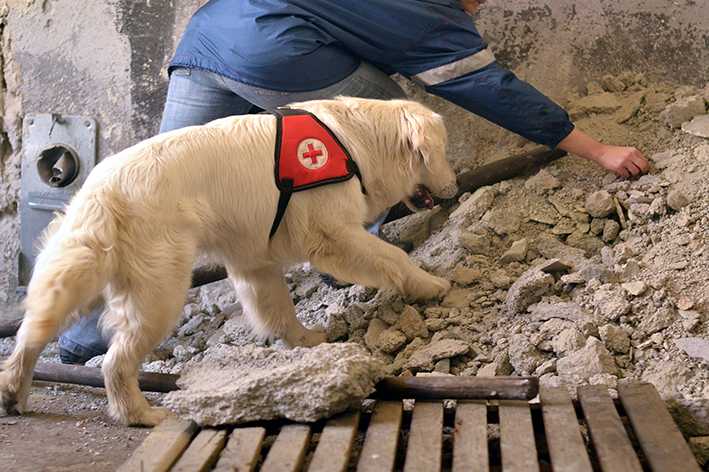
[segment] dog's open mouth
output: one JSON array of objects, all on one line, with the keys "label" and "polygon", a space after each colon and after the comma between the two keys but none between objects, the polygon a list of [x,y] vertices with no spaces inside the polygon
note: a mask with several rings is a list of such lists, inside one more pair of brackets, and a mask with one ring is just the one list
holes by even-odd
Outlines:
[{"label": "dog's open mouth", "polygon": [[429,210],[433,209],[434,205],[434,199],[426,188],[420,185],[418,185],[415,190],[413,195],[409,197],[409,202],[412,206],[418,210]]}]

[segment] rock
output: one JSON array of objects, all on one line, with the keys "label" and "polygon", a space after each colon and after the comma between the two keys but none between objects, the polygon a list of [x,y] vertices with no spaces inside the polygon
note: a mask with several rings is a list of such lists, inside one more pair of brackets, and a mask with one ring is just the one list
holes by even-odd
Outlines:
[{"label": "rock", "polygon": [[633,203],[628,210],[628,220],[636,224],[641,225],[646,223],[652,216],[650,209],[650,205],[646,203]]},{"label": "rock", "polygon": [[588,196],[586,200],[586,211],[595,218],[604,218],[612,213],[615,208],[615,203],[613,203],[613,198],[609,193],[604,190],[597,191]]},{"label": "rock", "polygon": [[688,439],[688,444],[693,454],[700,465],[705,466],[709,460],[709,436],[702,436],[700,437],[693,437]]},{"label": "rock", "polygon": [[465,287],[469,286],[483,278],[482,274],[479,270],[462,266],[458,266],[454,271],[451,277],[451,281]]},{"label": "rock", "polygon": [[540,377],[543,375],[552,373],[556,371],[556,359],[549,359],[541,364],[535,371],[534,374],[536,377]]},{"label": "rock", "polygon": [[620,327],[614,324],[607,324],[599,328],[599,333],[602,341],[607,348],[615,352],[622,354],[628,354],[630,347],[630,337]]},{"label": "rock", "polygon": [[621,99],[621,108],[616,112],[615,119],[617,123],[624,123],[637,114],[640,109],[641,109],[643,101],[646,95],[646,91],[641,91],[629,95],[628,97]]},{"label": "rock", "polygon": [[627,85],[620,79],[615,76],[611,75],[606,75],[601,79],[600,84],[605,91],[613,93],[625,91]]},{"label": "rock", "polygon": [[368,322],[364,317],[364,313],[361,307],[355,305],[351,305],[345,309],[343,314],[345,319],[349,325],[352,330],[367,328]]},{"label": "rock", "polygon": [[405,335],[407,340],[410,341],[417,337],[423,338],[424,339],[428,337],[429,333],[424,322],[423,318],[415,308],[409,305],[407,305],[402,312],[396,325],[394,326],[397,328]]},{"label": "rock", "polygon": [[584,308],[573,302],[550,303],[546,302],[541,302],[529,307],[532,321],[544,321],[556,319],[564,320],[572,322],[585,336],[595,335],[600,321],[596,316]]},{"label": "rock", "polygon": [[672,325],[676,317],[676,315],[673,310],[665,307],[662,307],[654,312],[648,317],[644,318],[638,326],[638,329],[648,334],[652,334],[667,328]]},{"label": "rock", "polygon": [[489,236],[475,233],[468,231],[461,231],[459,237],[459,242],[473,254],[480,254],[487,255],[490,251],[491,241]]},{"label": "rock", "polygon": [[513,367],[509,362],[509,358],[502,359],[497,359],[491,363],[485,365],[479,369],[476,375],[478,377],[485,377],[506,376],[510,375],[513,371]]},{"label": "rock", "polygon": [[539,267],[528,270],[515,282],[509,290],[505,300],[506,307],[509,315],[512,315],[525,312],[529,306],[540,301],[543,296],[551,290],[555,282],[553,276],[544,272]]},{"label": "rock", "polygon": [[494,202],[495,194],[490,186],[479,188],[450,215],[450,219],[461,226],[468,226],[473,222],[478,220],[481,216],[487,212]]},{"label": "rock", "polygon": [[619,223],[614,220],[608,219],[610,220],[606,220],[601,237],[602,241],[609,243],[615,240],[618,236],[621,227]]},{"label": "rock", "polygon": [[443,339],[432,343],[414,352],[403,367],[413,372],[424,371],[429,371],[433,370],[435,363],[442,359],[463,355],[468,353],[470,349],[469,345],[463,341],[451,339]]},{"label": "rock", "polygon": [[614,111],[622,106],[621,104],[614,94],[608,92],[587,96],[575,101],[574,105],[583,113],[606,113]]},{"label": "rock", "polygon": [[610,353],[604,346],[601,341],[594,337],[589,337],[584,348],[567,356],[557,360],[557,371],[560,375],[567,376],[577,375],[587,380],[593,376],[599,374],[606,374],[617,375],[618,369],[613,357]]},{"label": "rock", "polygon": [[581,332],[576,329],[565,329],[557,336],[552,340],[551,345],[555,353],[559,357],[563,357],[575,352],[584,347],[586,343],[586,339]]},{"label": "rock", "polygon": [[207,353],[201,363],[187,364],[178,381],[181,390],[171,392],[164,397],[162,404],[181,417],[190,419],[202,425],[212,426],[284,418],[294,421],[313,422],[360,405],[361,401],[374,391],[374,385],[386,375],[384,365],[361,346],[353,343],[320,344],[313,348],[296,348],[285,352],[266,348],[221,346]]},{"label": "rock", "polygon": [[676,304],[676,307],[681,310],[689,310],[693,308],[694,306],[694,301],[688,297],[684,296],[679,299]]},{"label": "rock", "polygon": [[377,348],[378,340],[382,333],[386,331],[389,327],[387,324],[379,319],[375,318],[370,321],[364,339],[365,343],[369,349],[374,350]]},{"label": "rock", "polygon": [[421,338],[416,338],[403,349],[397,353],[393,364],[391,368],[394,373],[397,374],[403,369],[403,367],[414,352],[418,350],[423,348],[426,344]]},{"label": "rock", "polygon": [[691,357],[701,359],[709,363],[709,340],[698,338],[680,338],[674,340],[675,345],[680,349],[687,353]]},{"label": "rock", "polygon": [[642,295],[647,289],[647,285],[641,281],[636,282],[629,282],[621,284],[621,287],[627,291],[630,295],[637,296]]},{"label": "rock", "polygon": [[681,310],[680,308],[679,313],[683,320],[682,324],[684,329],[690,332],[698,325],[702,318],[700,313],[696,311],[692,310]]},{"label": "rock", "polygon": [[589,233],[592,235],[597,236],[602,233],[604,228],[607,221],[612,221],[605,218],[594,218],[591,222],[590,229]]},{"label": "rock", "polygon": [[566,240],[567,245],[584,250],[585,254],[590,257],[594,255],[605,246],[604,242],[599,238],[588,234],[584,231],[578,229],[571,233]]},{"label": "rock", "polygon": [[387,225],[387,235],[393,240],[412,243],[417,246],[423,243],[430,235],[434,221],[441,215],[442,209],[438,204],[430,211],[417,212],[395,221]]},{"label": "rock", "polygon": [[559,180],[546,169],[541,169],[537,174],[530,178],[525,183],[525,188],[539,192],[543,192],[548,190],[552,190],[560,186]]},{"label": "rock", "polygon": [[500,264],[508,264],[512,262],[519,262],[524,261],[529,247],[529,241],[525,238],[518,241],[513,242],[510,248],[504,253],[500,259]]},{"label": "rock", "polygon": [[625,296],[616,290],[601,288],[594,293],[593,301],[594,305],[598,308],[603,316],[610,321],[614,321],[629,312],[631,307],[629,302],[625,298]]},{"label": "rock", "polygon": [[703,115],[707,112],[704,98],[699,95],[692,96],[681,98],[666,107],[661,116],[667,126],[674,129],[680,128],[683,123],[690,121],[696,116]]},{"label": "rock", "polygon": [[515,233],[519,229],[521,221],[518,215],[509,211],[502,209],[493,208],[484,214],[481,220],[483,226],[489,230],[500,236]]},{"label": "rock", "polygon": [[530,343],[527,337],[521,334],[516,334],[510,338],[508,351],[509,355],[509,361],[517,373],[524,375],[528,375],[534,372],[537,367],[545,360],[540,350]]},{"label": "rock", "polygon": [[338,340],[343,339],[348,335],[349,329],[348,325],[344,317],[341,313],[336,313],[329,317],[326,332],[328,341],[333,342]]},{"label": "rock", "polygon": [[640,274],[641,267],[638,261],[634,259],[629,259],[623,268],[622,273],[622,277],[625,279],[632,279],[636,277]]},{"label": "rock", "polygon": [[667,196],[667,204],[671,209],[675,211],[679,211],[683,208],[687,206],[690,202],[688,198],[678,190],[671,190]]},{"label": "rock", "polygon": [[709,138],[709,115],[702,115],[694,117],[691,122],[683,123],[681,127],[682,131],[686,132],[686,133],[705,138]]},{"label": "rock", "polygon": [[376,345],[377,348],[386,353],[390,354],[395,352],[402,348],[406,343],[407,339],[405,335],[399,330],[390,328],[383,332],[381,334],[377,340]]},{"label": "rock", "polygon": [[611,374],[606,373],[604,374],[597,374],[592,376],[588,379],[589,385],[600,385],[604,386],[609,389],[617,389],[618,385],[618,377]]},{"label": "rock", "polygon": [[590,263],[586,263],[578,271],[580,276],[587,282],[593,279],[597,280],[604,284],[615,283],[619,282],[620,279],[615,272],[599,264]]},{"label": "rock", "polygon": [[709,400],[696,398],[687,399],[682,394],[673,392],[660,392],[670,413],[681,432],[686,437],[709,436]]}]

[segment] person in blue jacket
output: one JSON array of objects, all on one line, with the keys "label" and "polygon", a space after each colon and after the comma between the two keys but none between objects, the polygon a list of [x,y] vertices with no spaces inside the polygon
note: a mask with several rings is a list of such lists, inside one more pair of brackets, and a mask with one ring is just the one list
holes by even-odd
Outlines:
[{"label": "person in blue jacket", "polygon": [[[186,126],[203,124],[222,117],[272,109],[297,101],[332,98],[341,95],[380,99],[406,98],[404,91],[390,76],[399,73],[427,91],[534,142],[584,157],[625,178],[648,172],[648,160],[637,148],[604,145],[574,127],[565,111],[546,96],[499,64],[477,30],[470,16],[484,0],[210,0],[193,15],[186,28],[169,67],[170,82],[160,130],[164,132]],[[98,327],[98,313],[76,324],[60,338],[60,353],[64,363],[80,363],[107,350],[107,342]],[[369,230],[376,233],[383,218]]]}]

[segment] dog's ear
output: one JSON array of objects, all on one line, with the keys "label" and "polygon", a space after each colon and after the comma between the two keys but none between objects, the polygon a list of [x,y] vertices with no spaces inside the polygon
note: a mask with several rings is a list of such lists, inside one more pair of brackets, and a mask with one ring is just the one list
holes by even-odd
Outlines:
[{"label": "dog's ear", "polygon": [[403,108],[404,134],[403,139],[409,141],[405,144],[414,154],[419,156],[429,171],[436,173],[441,163],[445,163],[445,152],[447,144],[447,136],[443,118],[439,115],[418,104],[405,104]]}]

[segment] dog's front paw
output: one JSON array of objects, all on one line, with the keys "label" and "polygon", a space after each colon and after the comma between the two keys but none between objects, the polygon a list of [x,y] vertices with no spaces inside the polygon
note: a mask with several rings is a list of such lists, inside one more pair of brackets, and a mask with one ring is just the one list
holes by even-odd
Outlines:
[{"label": "dog's front paw", "polygon": [[322,325],[316,324],[309,329],[305,328],[300,334],[299,336],[294,336],[283,339],[285,346],[289,348],[298,347],[313,347],[323,343],[327,342],[326,328]]},{"label": "dog's front paw", "polygon": [[427,274],[427,276],[409,291],[410,292],[406,294],[416,300],[441,299],[450,290],[451,286],[450,282],[442,278]]}]

